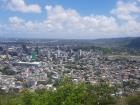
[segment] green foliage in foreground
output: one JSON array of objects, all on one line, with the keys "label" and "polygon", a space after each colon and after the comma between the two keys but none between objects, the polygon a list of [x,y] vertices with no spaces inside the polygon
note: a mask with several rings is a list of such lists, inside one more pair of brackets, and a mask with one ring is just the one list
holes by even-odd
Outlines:
[{"label": "green foliage in foreground", "polygon": [[[117,102],[116,97],[111,95],[112,93],[113,95],[116,91],[116,89],[112,87],[110,87],[105,83],[97,85],[84,84],[84,83],[75,84],[69,79],[68,79],[61,81],[61,82],[57,88],[57,90],[38,90],[34,92],[30,92],[29,90],[26,90],[19,94],[13,95],[0,95],[0,105],[116,105]],[[134,104],[135,105],[140,105],[140,104]],[[132,104],[128,104],[128,105],[132,105]]]},{"label": "green foliage in foreground", "polygon": [[136,95],[128,96],[126,99],[127,104],[130,105],[140,105],[140,94],[138,94]]}]

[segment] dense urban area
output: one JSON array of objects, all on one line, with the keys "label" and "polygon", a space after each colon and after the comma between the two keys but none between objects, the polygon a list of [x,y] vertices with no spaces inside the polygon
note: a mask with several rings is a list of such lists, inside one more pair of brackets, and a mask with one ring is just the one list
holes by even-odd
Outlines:
[{"label": "dense urban area", "polygon": [[[111,97],[120,97],[122,98],[126,96],[132,96],[132,94],[139,94],[140,90],[140,49],[132,49],[121,47],[114,47],[104,46],[100,43],[96,44],[91,41],[93,40],[40,40],[26,40],[28,39],[20,40],[15,39],[13,40],[1,40],[0,43],[0,93],[2,98],[3,95],[14,94],[14,96],[17,97],[15,94],[19,94],[23,93],[24,98],[29,98],[31,94],[30,92],[35,92],[39,91],[38,96],[43,90],[42,94],[49,91],[53,92],[59,90],[59,92],[67,90],[66,93],[72,94],[69,88],[73,89],[73,88],[77,87],[77,89],[74,96],[81,92],[84,87],[89,88],[92,90],[92,86],[98,90],[96,91],[103,91],[98,89],[107,88],[107,89],[115,87],[114,92],[104,91],[110,94],[110,98],[107,100],[111,100]],[[94,102],[89,103],[84,101],[80,103],[76,103],[75,99],[71,100],[75,103],[68,103],[69,101],[62,103],[57,102],[57,104],[51,103],[49,102],[45,104],[33,103],[25,103],[21,103],[15,100],[15,104],[12,104],[13,100],[12,99],[11,105],[114,105],[115,101],[112,98],[113,101],[106,103]],[[47,98],[48,97],[60,96],[57,94],[59,93],[51,94],[45,93],[47,94],[46,99],[51,100]],[[8,101],[4,103],[1,97],[1,105],[9,105]],[[138,103],[129,105],[140,105],[140,101],[133,99]],[[60,99],[60,97],[56,98],[52,101],[56,100]],[[61,89],[62,84],[65,88]],[[120,105],[128,105],[120,103]],[[64,79],[65,78],[69,79],[66,81]],[[66,82],[62,83],[63,79]],[[140,95],[134,95],[137,96],[140,98]],[[33,102],[36,102],[35,97]],[[46,103],[42,99],[41,103],[42,102]],[[81,93],[81,96],[85,93]],[[63,97],[67,97],[64,95],[63,93]],[[105,94],[104,98],[107,97]],[[11,96],[6,97],[12,97]]]}]

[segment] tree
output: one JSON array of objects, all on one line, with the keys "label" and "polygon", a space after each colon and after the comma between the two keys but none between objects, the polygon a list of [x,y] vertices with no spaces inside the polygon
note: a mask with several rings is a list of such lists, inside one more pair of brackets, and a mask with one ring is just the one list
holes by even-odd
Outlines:
[{"label": "tree", "polygon": [[94,85],[89,85],[87,88],[87,94],[88,96],[86,97],[91,97],[89,99],[91,100],[86,103],[89,103],[91,101],[92,101],[91,104],[88,104],[89,105],[113,105],[117,102],[116,101],[115,97],[110,94],[114,94],[116,90],[114,87],[109,87],[109,85],[105,83],[100,83],[102,84]]},{"label": "tree", "polygon": [[38,90],[34,92],[30,92],[29,90],[24,90],[23,92],[16,96],[12,97],[9,98],[9,103],[3,105],[115,105],[116,101],[116,98],[110,94],[116,93],[114,88],[109,86],[109,85],[105,83],[97,84],[99,85],[94,85],[82,83],[76,83],[72,82],[71,78],[66,78],[59,81],[59,82],[56,90]]},{"label": "tree", "polygon": [[135,95],[133,96],[128,96],[126,99],[127,104],[130,105],[140,105],[140,95]]}]

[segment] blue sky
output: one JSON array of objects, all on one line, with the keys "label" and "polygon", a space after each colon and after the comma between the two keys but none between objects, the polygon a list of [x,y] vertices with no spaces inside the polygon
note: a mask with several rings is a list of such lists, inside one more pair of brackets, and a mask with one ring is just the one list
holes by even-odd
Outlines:
[{"label": "blue sky", "polygon": [[76,9],[79,13],[83,15],[98,14],[108,14],[111,9],[115,6],[116,2],[115,0],[50,0],[50,1],[49,3],[53,5],[55,5],[60,4],[58,5],[63,5],[64,8],[71,8]]},{"label": "blue sky", "polygon": [[121,37],[132,37],[139,36],[140,34],[140,29],[138,28],[140,25],[140,0],[0,0],[0,37],[18,37],[49,38],[66,38],[64,39],[75,38],[85,39],[92,38],[100,38]]},{"label": "blue sky", "polygon": [[91,15],[89,14],[98,15],[96,14],[104,15],[108,15],[111,13],[109,12],[114,6],[115,8],[116,0],[25,0],[27,4],[34,4],[34,3],[38,4],[42,7],[42,11],[44,11],[40,14],[36,14],[32,13],[33,14],[26,13],[28,14],[23,14],[19,12],[16,12],[8,11],[4,9],[0,9],[0,21],[2,22],[6,22],[9,17],[12,16],[18,16],[24,18],[28,20],[41,20],[45,18],[46,16],[44,8],[47,5],[61,5],[65,8],[68,9],[66,8],[71,8],[76,10],[82,15]]}]

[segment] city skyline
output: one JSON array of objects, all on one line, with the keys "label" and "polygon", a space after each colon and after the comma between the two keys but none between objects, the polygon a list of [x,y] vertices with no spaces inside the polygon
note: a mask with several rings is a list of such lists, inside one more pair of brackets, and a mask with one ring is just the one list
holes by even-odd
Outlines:
[{"label": "city skyline", "polygon": [[62,0],[29,0],[0,0],[0,37],[5,37],[32,38],[53,38],[76,39],[92,39],[101,38],[124,37],[134,37],[139,36],[140,32],[139,28],[140,26],[140,0],[101,0],[72,0],[68,1]]}]

